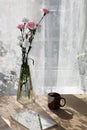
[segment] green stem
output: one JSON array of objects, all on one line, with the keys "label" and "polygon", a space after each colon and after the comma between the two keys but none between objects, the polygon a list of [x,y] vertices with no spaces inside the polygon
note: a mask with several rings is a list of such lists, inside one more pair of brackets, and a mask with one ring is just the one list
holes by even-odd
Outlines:
[{"label": "green stem", "polygon": [[23,34],[21,30],[22,41],[23,40],[24,42]]},{"label": "green stem", "polygon": [[[44,14],[40,20],[37,25],[38,25],[40,24],[43,19],[45,15]],[[37,26],[37,27],[38,27],[39,26]]]}]

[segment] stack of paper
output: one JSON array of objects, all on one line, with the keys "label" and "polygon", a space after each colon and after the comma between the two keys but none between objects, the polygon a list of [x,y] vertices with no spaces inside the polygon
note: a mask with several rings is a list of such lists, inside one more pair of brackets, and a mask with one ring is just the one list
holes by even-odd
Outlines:
[{"label": "stack of paper", "polygon": [[21,112],[16,114],[12,116],[13,119],[24,126],[25,127],[29,129],[30,130],[44,130],[57,124],[56,122],[52,120],[47,118],[47,117],[44,116],[39,114],[39,113],[36,112],[31,110],[26,110],[28,111]]}]

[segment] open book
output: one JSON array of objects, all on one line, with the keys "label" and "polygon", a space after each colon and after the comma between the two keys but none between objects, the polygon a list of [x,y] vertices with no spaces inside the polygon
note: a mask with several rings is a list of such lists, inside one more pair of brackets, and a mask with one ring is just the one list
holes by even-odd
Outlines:
[{"label": "open book", "polygon": [[44,116],[39,114],[39,113],[36,112],[31,110],[26,110],[28,111],[21,112],[16,114],[12,116],[13,119],[22,125],[30,130],[44,130],[55,125],[57,125],[57,123],[51,119],[48,118]]}]

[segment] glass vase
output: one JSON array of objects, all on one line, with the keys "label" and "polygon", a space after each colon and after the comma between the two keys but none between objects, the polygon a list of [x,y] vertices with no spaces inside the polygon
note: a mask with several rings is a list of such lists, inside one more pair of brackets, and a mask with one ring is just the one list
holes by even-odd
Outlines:
[{"label": "glass vase", "polygon": [[21,103],[22,104],[32,103],[35,102],[35,96],[33,90],[32,84],[31,77],[30,69],[28,63],[26,62],[27,63],[23,63],[21,66],[20,75],[18,87],[17,97],[17,101]]}]

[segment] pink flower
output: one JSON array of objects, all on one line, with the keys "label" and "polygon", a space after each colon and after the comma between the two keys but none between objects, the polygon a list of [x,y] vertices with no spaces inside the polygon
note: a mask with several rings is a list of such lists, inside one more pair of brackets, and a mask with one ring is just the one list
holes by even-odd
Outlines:
[{"label": "pink flower", "polygon": [[24,25],[22,24],[18,25],[17,28],[21,30],[24,29]]},{"label": "pink flower", "polygon": [[44,8],[43,11],[45,15],[50,13],[50,11],[46,8]]},{"label": "pink flower", "polygon": [[29,22],[26,27],[31,29],[35,29],[36,28],[36,24],[33,22]]}]

